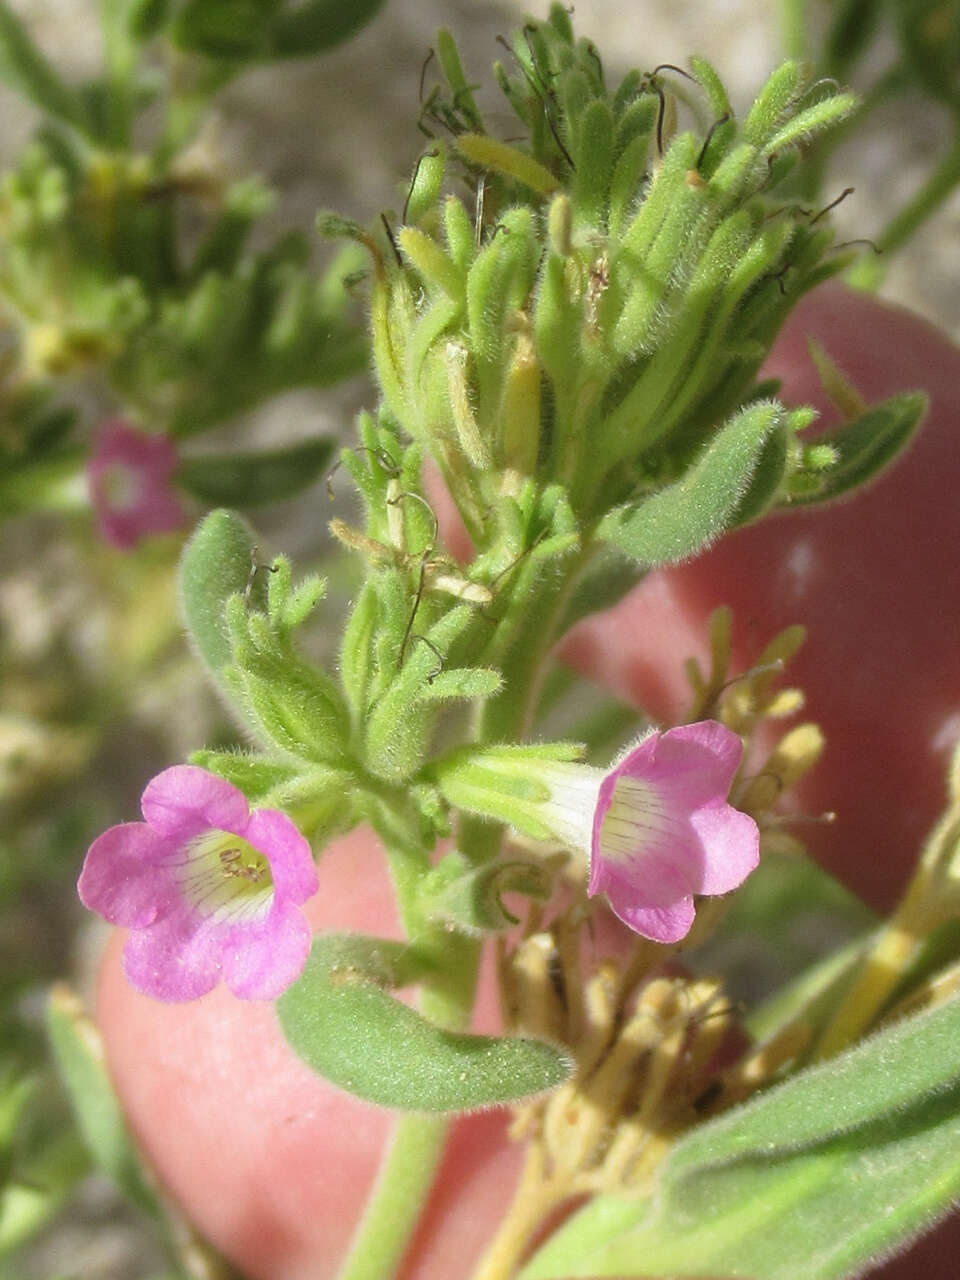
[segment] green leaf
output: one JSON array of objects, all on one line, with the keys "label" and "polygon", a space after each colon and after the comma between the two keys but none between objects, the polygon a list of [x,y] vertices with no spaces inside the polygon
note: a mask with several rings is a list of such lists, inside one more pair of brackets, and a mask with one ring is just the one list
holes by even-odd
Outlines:
[{"label": "green leaf", "polygon": [[250,506],[275,502],[289,498],[313,483],[328,466],[336,444],[332,439],[317,439],[270,451],[229,455],[205,455],[182,459],[177,472],[177,481],[202,502],[214,505]]},{"label": "green leaf", "polygon": [[830,24],[824,40],[824,60],[827,68],[831,74],[844,78],[852,66],[865,50],[871,38],[875,36],[883,7],[882,0],[834,0]]},{"label": "green leaf", "polygon": [[218,510],[209,514],[197,528],[184,549],[179,567],[179,586],[182,611],[190,636],[200,655],[215,676],[219,676],[231,658],[231,643],[226,621],[226,602],[233,595],[245,592],[248,587],[251,606],[263,609],[266,605],[266,589],[263,574],[251,574],[255,561],[256,545],[252,530],[239,516],[229,510]]},{"label": "green leaf", "polygon": [[99,1035],[93,1023],[86,1015],[78,998],[65,986],[57,986],[51,992],[47,1006],[47,1029],[56,1066],[69,1095],[83,1138],[98,1168],[138,1206],[152,1216],[161,1216],[156,1200],[145,1182],[137,1153],[130,1139],[119,1103],[114,1093],[106,1067]]},{"label": "green leaf", "polygon": [[791,433],[787,423],[780,423],[766,438],[761,449],[751,481],[742,497],[730,522],[730,528],[737,527],[759,518],[775,503],[783,483],[788,461],[788,446]]},{"label": "green leaf", "polygon": [[4,0],[0,0],[0,78],[31,101],[43,111],[79,128],[84,126],[83,112],[80,100],[66,84],[37,47],[22,24]]},{"label": "green leaf", "polygon": [[270,37],[270,56],[276,58],[301,57],[322,52],[346,40],[369,23],[382,6],[384,0],[315,0],[297,5],[285,5],[271,24]]},{"label": "green leaf", "polygon": [[311,1068],[345,1090],[378,1105],[409,1111],[458,1112],[498,1105],[553,1088],[568,1077],[572,1065],[562,1052],[544,1043],[527,1039],[480,1036],[444,1031],[389,995],[387,988],[404,984],[416,975],[416,954],[409,944],[345,935],[330,935],[316,939],[303,976],[277,1001],[276,1009],[283,1031],[292,1048]]},{"label": "green leaf", "polygon": [[785,411],[775,402],[760,402],[743,409],[721,429],[679,481],[636,504],[614,509],[601,520],[596,535],[638,562],[650,567],[676,562],[696,554],[730,526],[756,472],[766,440],[782,421]]},{"label": "green leaf", "polygon": [[956,1051],[960,1027],[960,1000],[898,1023],[839,1058],[805,1072],[741,1108],[699,1128],[678,1143],[661,1168],[653,1196],[645,1202],[600,1197],[566,1223],[522,1272],[522,1280],[557,1280],[561,1277],[740,1275],[756,1280],[841,1280],[907,1240],[945,1212],[960,1192],[960,1066]]},{"label": "green leaf", "polygon": [[822,474],[815,490],[790,493],[790,505],[819,503],[841,497],[871,480],[907,447],[925,414],[929,400],[922,392],[899,394],[870,409],[853,422],[837,431],[817,436],[816,444],[833,448],[838,460]]},{"label": "green leaf", "polygon": [[315,0],[297,5],[279,5],[272,0],[188,0],[178,16],[174,29],[175,39],[181,47],[203,53],[210,57],[230,61],[261,61],[317,54],[343,41],[367,23],[380,8],[383,0]]},{"label": "green leaf", "polygon": [[551,877],[542,862],[512,858],[476,866],[456,850],[445,856],[429,875],[423,885],[420,901],[426,918],[443,922],[465,933],[474,934],[502,930],[520,921],[505,905],[502,899],[503,893],[514,893],[544,901],[549,898],[551,887]]}]

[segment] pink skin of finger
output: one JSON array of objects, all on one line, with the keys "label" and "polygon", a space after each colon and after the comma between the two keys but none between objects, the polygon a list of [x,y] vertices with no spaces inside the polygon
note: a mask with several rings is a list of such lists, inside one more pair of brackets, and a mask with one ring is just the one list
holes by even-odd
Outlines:
[{"label": "pink skin of finger", "polygon": [[[582,626],[566,645],[567,656],[595,678],[668,719],[684,702],[683,656],[703,653],[706,617],[721,602],[734,607],[739,661],[748,663],[773,632],[798,620],[808,624],[808,641],[789,673],[808,693],[807,713],[824,727],[829,745],[826,761],[793,797],[806,812],[837,811],[837,823],[808,833],[818,859],[879,907],[892,903],[943,803],[946,756],[960,726],[960,670],[954,657],[960,626],[960,581],[952,568],[960,537],[960,509],[952,498],[960,487],[960,351],[918,318],[829,286],[803,302],[788,324],[767,369],[784,379],[783,396],[790,403],[817,403],[829,414],[806,350],[805,336],[814,333],[868,399],[922,386],[932,397],[927,426],[896,474],[830,510],[791,513],[735,534],[695,562],[651,576],[615,610]],[[203,1232],[253,1280],[332,1280],[346,1253],[392,1125],[389,1114],[357,1101],[312,1074],[285,1045],[270,1005],[240,1001],[222,987],[190,1005],[163,1005],[135,992],[122,976],[119,933],[105,955],[97,1006],[110,1066],[134,1131],[161,1179]],[[511,1198],[522,1152],[507,1142],[504,1114],[489,1112],[456,1123],[428,1207],[403,1266],[401,1280],[465,1280]],[[381,855],[372,836],[360,830],[331,846],[319,863],[320,892],[304,907],[313,927],[400,936]],[[960,1237],[958,1217],[873,1274],[886,1280],[953,1280]],[[477,1029],[495,1027],[495,1000],[489,972],[482,983]]]}]

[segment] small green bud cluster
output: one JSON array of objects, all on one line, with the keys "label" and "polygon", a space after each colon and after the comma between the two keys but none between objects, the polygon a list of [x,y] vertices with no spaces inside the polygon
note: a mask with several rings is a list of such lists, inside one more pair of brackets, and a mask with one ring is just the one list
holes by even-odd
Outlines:
[{"label": "small green bud cluster", "polygon": [[[435,456],[474,540],[481,549],[496,539],[495,494],[512,491],[518,476],[563,486],[576,518],[590,529],[607,516],[606,535],[631,519],[632,505],[677,482],[687,483],[724,420],[737,446],[728,463],[710,537],[790,493],[792,475],[803,470],[803,451],[792,446],[793,432],[808,424],[761,400],[751,406],[756,374],[789,307],[803,291],[838,269],[829,225],[777,199],[779,186],[795,164],[798,145],[848,114],[855,99],[822,84],[810,86],[803,66],[788,62],[771,77],[743,122],[737,121],[717,73],[701,58],[691,64],[713,122],[704,132],[676,131],[674,101],[662,73],[631,73],[612,91],[594,46],[573,36],[567,11],[555,5],[547,23],[527,22],[512,47],[513,67],[496,67],[497,80],[526,134],[526,144],[506,143],[488,133],[449,36],[437,42],[446,85],[427,98],[422,123],[439,123],[454,134],[452,145],[436,137],[418,164],[392,251],[378,254],[372,298],[373,350],[386,404],[405,432]],[[697,549],[683,544],[645,549],[634,558],[673,559]],[[474,195],[470,207],[444,187],[449,178],[465,182]]]}]

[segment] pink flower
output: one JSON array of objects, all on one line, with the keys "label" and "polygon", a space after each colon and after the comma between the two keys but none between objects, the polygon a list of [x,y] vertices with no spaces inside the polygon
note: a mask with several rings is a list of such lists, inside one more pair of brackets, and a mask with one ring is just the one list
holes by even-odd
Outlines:
[{"label": "pink flower", "polygon": [[727,796],[743,751],[739,737],[717,721],[706,721],[648,735],[601,780],[593,817],[588,894],[605,893],[613,911],[630,929],[661,943],[676,943],[688,933],[695,917],[694,895],[721,895],[738,887],[759,862],[759,831],[753,819],[727,804]]},{"label": "pink flower", "polygon": [[104,422],[96,433],[86,471],[90,498],[96,512],[101,534],[112,545],[125,550],[132,548],[145,535],[172,531],[184,524],[185,514],[171,483],[177,465],[177,455],[173,443],[164,435],[142,433],[120,418]]},{"label": "pink flower", "polygon": [[206,994],[222,978],[235,995],[247,999],[275,1000],[301,973],[311,944],[311,929],[299,908],[318,888],[310,846],[287,815],[268,809],[249,811],[245,796],[230,783],[196,766],[174,766],[150,781],[141,798],[144,821],[110,827],[89,848],[77,887],[83,904],[112,923],[132,929],[123,954],[124,971],[134,987],[163,1001],[187,1001]]}]

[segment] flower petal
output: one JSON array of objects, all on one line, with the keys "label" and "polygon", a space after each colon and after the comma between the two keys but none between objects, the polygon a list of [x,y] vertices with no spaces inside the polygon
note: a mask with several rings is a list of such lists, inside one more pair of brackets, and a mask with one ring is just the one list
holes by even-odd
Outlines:
[{"label": "flower petal", "polygon": [[123,952],[123,968],[130,983],[144,994],[165,1002],[180,1002],[196,999],[213,989],[220,979],[224,946],[223,931],[196,919],[186,910],[172,913],[148,928],[136,930],[130,934]]},{"label": "flower petal", "polygon": [[143,815],[149,825],[161,835],[180,842],[212,829],[230,831],[243,836],[249,817],[249,809],[243,793],[227,781],[197,766],[182,765],[168,768],[152,779],[144,791],[141,803]]},{"label": "flower petal", "polygon": [[123,419],[106,422],[96,434],[86,470],[90,499],[96,511],[101,532],[106,540],[121,549],[130,549],[146,534],[172,531],[184,524],[185,512],[171,483],[177,466],[177,451],[172,441],[165,435],[137,430]]},{"label": "flower petal", "polygon": [[304,914],[290,902],[279,904],[259,929],[237,928],[223,952],[223,980],[238,998],[257,1000],[274,1000],[291,985],[302,972],[311,946],[312,932]]},{"label": "flower petal", "polygon": [[672,849],[655,849],[646,850],[628,863],[615,862],[595,853],[592,861],[590,882],[588,892],[592,895],[598,892],[606,893],[615,912],[622,917],[621,910],[650,907],[658,909],[668,907],[681,899],[692,896],[693,886],[686,865],[674,857]]},{"label": "flower petal", "polygon": [[690,824],[702,842],[704,854],[700,864],[700,879],[693,886],[695,893],[713,895],[726,893],[738,887],[758,865],[760,853],[758,828],[754,819],[728,805],[703,806],[691,815]]},{"label": "flower petal", "polygon": [[633,762],[630,756],[618,767],[618,772],[645,778],[669,795],[670,803],[688,811],[706,803],[726,799],[742,755],[742,744],[738,735],[716,721],[705,721],[694,724],[678,726],[650,740],[653,744],[652,759]]},{"label": "flower petal", "polygon": [[179,890],[164,862],[174,852],[170,843],[144,823],[129,823],[112,827],[95,840],[88,851],[78,883],[78,893],[83,904],[113,924],[138,928],[150,925],[159,917],[169,912],[179,899]]},{"label": "flower petal", "polygon": [[268,859],[277,897],[299,904],[304,902],[316,892],[318,887],[317,873],[310,845],[291,819],[281,812],[274,810],[253,810],[243,834],[245,839]]},{"label": "flower petal", "polygon": [[671,904],[659,907],[636,907],[610,898],[610,906],[616,916],[633,931],[653,941],[664,944],[680,942],[689,932],[694,920],[695,912],[693,897],[687,896]]},{"label": "flower petal", "polygon": [[102,535],[109,544],[121,550],[131,550],[145,535],[172,532],[184,525],[185,514],[182,506],[174,494],[153,490],[144,494],[137,507],[128,510],[100,508],[98,512],[98,524]]}]

